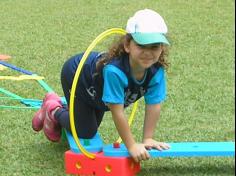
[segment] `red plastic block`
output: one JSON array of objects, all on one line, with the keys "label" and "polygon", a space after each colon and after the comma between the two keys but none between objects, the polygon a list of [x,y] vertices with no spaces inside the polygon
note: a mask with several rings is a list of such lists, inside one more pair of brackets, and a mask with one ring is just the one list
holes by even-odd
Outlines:
[{"label": "red plastic block", "polygon": [[108,157],[103,155],[103,152],[99,153],[96,154],[96,158],[94,159],[90,159],[84,155],[82,154],[75,153],[69,150],[69,151],[65,152],[65,165],[66,173],[69,174],[93,175],[100,176],[135,176],[140,170],[140,163],[136,163],[129,157]]}]

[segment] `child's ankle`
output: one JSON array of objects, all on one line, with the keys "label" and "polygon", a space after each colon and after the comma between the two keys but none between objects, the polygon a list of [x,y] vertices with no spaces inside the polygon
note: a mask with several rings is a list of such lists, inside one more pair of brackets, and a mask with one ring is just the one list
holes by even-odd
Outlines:
[{"label": "child's ankle", "polygon": [[55,114],[57,111],[58,110],[62,107],[56,107],[55,109],[51,111],[51,116],[55,118],[55,120],[57,120],[55,117]]}]

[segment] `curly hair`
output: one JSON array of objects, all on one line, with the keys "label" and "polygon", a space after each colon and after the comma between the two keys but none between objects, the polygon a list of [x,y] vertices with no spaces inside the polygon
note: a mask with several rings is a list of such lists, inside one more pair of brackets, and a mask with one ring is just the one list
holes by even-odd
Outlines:
[{"label": "curly hair", "polygon": [[[126,35],[120,37],[119,40],[114,42],[111,46],[106,54],[98,61],[97,66],[97,70],[101,70],[103,66],[104,65],[105,65],[111,60],[115,58],[117,58],[118,59],[123,57],[124,56],[128,55],[129,54],[125,51],[124,44],[125,42],[129,42],[128,43],[132,40],[133,40],[132,36],[130,34],[126,34]],[[171,64],[167,62],[168,51],[168,47],[167,47],[163,45],[163,50],[158,60],[154,65],[154,66],[159,67],[163,67],[167,70],[169,66]]]}]

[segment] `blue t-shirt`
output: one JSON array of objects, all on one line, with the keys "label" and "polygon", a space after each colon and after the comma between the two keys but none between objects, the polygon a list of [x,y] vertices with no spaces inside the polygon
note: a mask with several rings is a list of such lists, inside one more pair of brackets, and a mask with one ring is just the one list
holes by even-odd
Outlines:
[{"label": "blue t-shirt", "polygon": [[[128,85],[128,80],[126,74],[118,68],[116,66],[108,64],[104,67],[103,72],[104,83],[102,100],[106,103],[123,104],[125,103],[125,98],[126,96],[124,90]],[[148,104],[158,104],[165,100],[166,96],[166,85],[165,74],[164,70],[161,66],[151,79],[148,85],[148,88],[144,95],[145,103]],[[142,81],[139,81],[132,77],[135,83],[140,84],[142,84],[146,78],[146,73]]]},{"label": "blue t-shirt", "polygon": [[[119,58],[115,58],[111,60],[98,72],[96,68],[96,63],[102,58],[102,54],[98,52],[91,52],[86,61],[81,72],[76,89],[75,96],[93,107],[98,109],[107,111],[108,109],[106,103],[124,104],[124,108],[128,106],[140,98],[144,96],[146,104],[159,104],[165,99],[166,95],[166,90],[164,69],[161,67],[156,67],[152,66],[146,70],[143,80],[139,81],[133,78],[129,63],[129,58],[127,55]],[[72,57],[66,62],[62,71],[65,78],[64,78],[68,84],[67,86],[71,87],[76,70],[81,59],[84,53],[82,53]]]}]

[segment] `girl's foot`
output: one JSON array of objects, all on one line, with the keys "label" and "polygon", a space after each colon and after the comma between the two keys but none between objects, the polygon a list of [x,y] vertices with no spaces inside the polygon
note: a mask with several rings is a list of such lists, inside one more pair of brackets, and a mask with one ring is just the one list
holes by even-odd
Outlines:
[{"label": "girl's foot", "polygon": [[56,110],[62,107],[62,105],[56,101],[54,100],[48,100],[45,104],[46,110],[45,117],[43,125],[43,130],[45,135],[50,141],[54,142],[58,142],[60,140],[61,136],[61,127],[58,121],[56,120],[54,115]]},{"label": "girl's foot", "polygon": [[42,130],[46,112],[46,107],[45,105],[47,101],[52,100],[57,101],[55,102],[61,103],[61,100],[59,96],[55,93],[48,93],[46,94],[41,107],[35,114],[32,120],[32,126],[33,130],[38,132],[38,131]]}]

